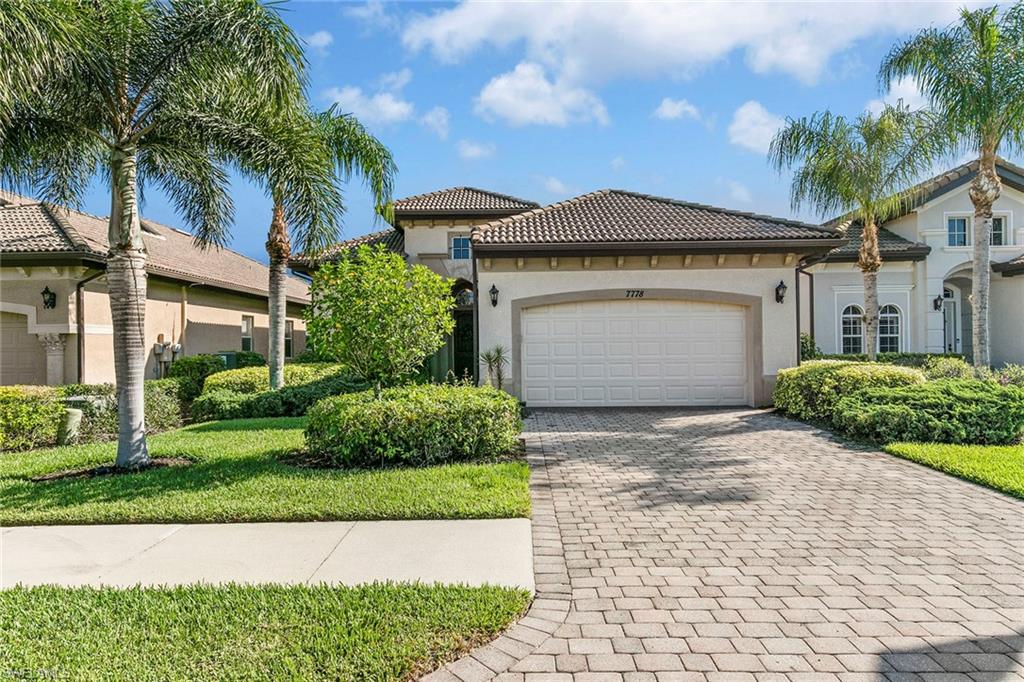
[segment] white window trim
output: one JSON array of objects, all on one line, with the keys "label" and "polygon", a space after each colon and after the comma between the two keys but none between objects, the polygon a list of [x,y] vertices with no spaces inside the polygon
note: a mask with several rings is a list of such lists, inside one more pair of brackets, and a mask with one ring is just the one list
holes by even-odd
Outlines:
[{"label": "white window trim", "polygon": [[[448,243],[448,258],[452,260],[467,261],[471,261],[473,258],[473,252],[471,240],[471,235],[468,233],[450,233]],[[461,238],[470,239],[469,254],[468,258],[454,258],[454,248],[455,240]]]},{"label": "white window trim", "polygon": [[897,332],[896,336],[897,342],[897,349],[895,352],[905,352],[905,335],[904,331],[905,327],[904,322],[905,318],[904,313],[900,306],[894,303],[886,303],[879,306],[879,312],[878,335],[876,351],[881,353],[881,324],[882,310],[887,307],[891,307],[896,310],[897,324]]},{"label": "white window trim", "polygon": [[[844,347],[844,340],[847,338],[856,338],[852,335],[848,335],[844,334],[843,323],[848,316],[846,312],[847,308],[856,308],[859,313],[860,331],[861,349],[860,353],[865,353],[865,342],[864,307],[855,303],[846,303],[839,310],[837,331],[838,335],[837,354],[846,354]],[[854,318],[859,316],[850,313],[849,317]]]},{"label": "white window trim", "polygon": [[[943,213],[943,228],[941,232],[944,243],[942,247],[944,251],[968,251],[974,248],[974,216],[973,212],[953,211]],[[1016,230],[1013,219],[1013,211],[1001,210],[995,210],[992,217],[999,217],[1004,219],[1004,235],[1006,242],[1002,245],[990,247],[996,250],[1012,250],[1017,247],[1014,236]],[[948,243],[948,221],[953,218],[966,218],[966,246],[953,246]],[[939,234],[941,231],[924,231],[923,234]]]},{"label": "white window trim", "polygon": [[1004,222],[1004,244],[993,247],[996,248],[1011,247],[1015,245],[1014,234],[1013,215],[1013,211],[993,211],[993,218],[1002,218]]},{"label": "white window trim", "polygon": [[[973,243],[973,214],[964,212],[944,212],[943,217],[943,233],[945,236],[945,242],[944,246],[949,249],[967,249],[972,247]],[[951,245],[949,242],[949,221],[952,219],[961,219],[965,219],[965,245]]]}]

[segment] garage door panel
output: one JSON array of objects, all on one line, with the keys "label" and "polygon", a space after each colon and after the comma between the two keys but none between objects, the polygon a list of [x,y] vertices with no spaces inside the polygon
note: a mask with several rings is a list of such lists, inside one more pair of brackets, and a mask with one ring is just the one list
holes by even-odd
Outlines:
[{"label": "garage door panel", "polygon": [[524,397],[531,405],[736,405],[748,402],[748,368],[745,308],[726,304],[650,299],[644,300],[588,301],[525,309],[523,315]]}]

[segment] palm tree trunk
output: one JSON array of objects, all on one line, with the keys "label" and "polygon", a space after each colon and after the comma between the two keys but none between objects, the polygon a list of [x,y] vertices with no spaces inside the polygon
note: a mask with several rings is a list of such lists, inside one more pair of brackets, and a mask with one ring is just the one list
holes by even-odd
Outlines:
[{"label": "palm tree trunk", "polygon": [[270,385],[271,390],[278,390],[284,386],[284,368],[287,266],[290,255],[290,242],[283,204],[275,199],[272,220],[266,244],[269,261],[269,341],[268,358]]},{"label": "palm tree trunk", "polygon": [[108,287],[112,318],[114,357],[118,410],[118,444],[116,466],[122,468],[135,468],[147,465],[150,460],[146,446],[143,384],[146,364],[145,311],[147,294],[146,251],[142,237],[137,204],[136,169],[136,151],[134,147],[115,149],[112,161],[112,205],[108,227],[109,251],[107,265]]},{"label": "palm tree trunk", "polygon": [[878,240],[878,229],[874,219],[866,219],[864,223],[861,247],[859,251],[858,266],[862,270],[864,283],[865,319],[865,350],[869,361],[877,360],[879,308],[877,281],[877,273],[882,264]]},{"label": "palm tree trunk", "polygon": [[990,257],[990,241],[993,205],[1000,195],[1001,185],[995,166],[996,157],[994,147],[983,146],[979,166],[979,171],[972,182],[969,192],[975,209],[973,243],[973,289],[971,298],[973,330],[973,364],[977,367],[987,367],[991,365],[990,350],[989,323],[990,285],[991,274]]}]

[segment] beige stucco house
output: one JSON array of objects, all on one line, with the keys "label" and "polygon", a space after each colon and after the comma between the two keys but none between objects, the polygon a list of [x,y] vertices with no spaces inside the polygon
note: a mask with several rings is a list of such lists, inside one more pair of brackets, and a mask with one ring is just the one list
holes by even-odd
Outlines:
[{"label": "beige stucco house", "polygon": [[[979,165],[972,161],[923,183],[918,198],[905,214],[886,223],[879,233],[884,265],[878,275],[880,318],[879,351],[972,353],[972,308],[973,209],[968,191]],[[1002,160],[996,168],[1003,185],[1001,196],[994,206],[994,225],[991,252],[992,264],[990,330],[992,363],[1024,363],[1024,169]],[[812,332],[819,347],[826,353],[864,353],[863,300],[863,278],[856,264],[861,228],[838,221],[834,223],[850,237],[846,245],[831,252],[823,262],[808,267],[800,277],[806,301],[813,301],[803,316],[804,329]]]},{"label": "beige stucco house", "polygon": [[[455,375],[475,372],[477,352],[499,345],[507,349],[510,360],[508,389],[531,406],[677,405],[759,405],[769,402],[777,371],[797,363],[799,322],[796,267],[845,243],[834,229],[619,190],[602,190],[545,207],[514,197],[472,188],[452,188],[396,201],[394,228],[340,244],[332,254],[345,253],[360,243],[380,244],[453,279],[458,308],[455,334],[441,356]],[[292,265],[309,272],[318,264],[300,256]]]},{"label": "beige stucco house", "polygon": [[[0,196],[0,385],[114,382],[111,316],[105,278],[107,219],[2,192]],[[268,354],[267,269],[263,264],[226,249],[198,249],[188,233],[143,219],[144,240],[149,254],[146,316],[147,378],[159,378],[169,362],[181,356],[230,350],[250,350]],[[302,314],[309,301],[308,286],[299,278],[290,278],[288,288],[287,354],[297,354],[305,348],[305,326]]]}]

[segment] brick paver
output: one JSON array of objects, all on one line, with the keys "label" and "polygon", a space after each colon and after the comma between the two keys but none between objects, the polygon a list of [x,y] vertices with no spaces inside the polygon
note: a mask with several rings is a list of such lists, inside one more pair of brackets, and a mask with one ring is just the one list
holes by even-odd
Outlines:
[{"label": "brick paver", "polygon": [[[538,597],[527,617],[494,643],[471,655],[502,681],[833,680],[1024,680],[1024,503],[874,450],[847,445],[816,429],[761,411],[648,410],[541,411],[527,420],[527,443],[533,469],[534,527]],[[479,680],[480,667],[455,663],[431,676],[431,680]]]}]

